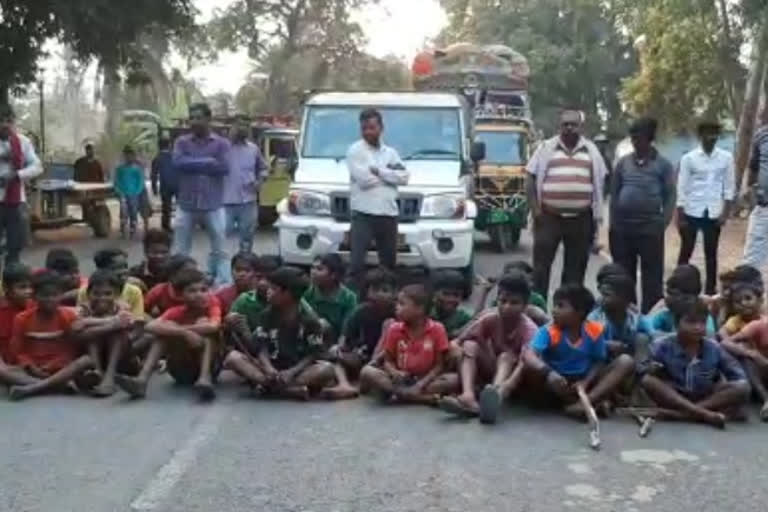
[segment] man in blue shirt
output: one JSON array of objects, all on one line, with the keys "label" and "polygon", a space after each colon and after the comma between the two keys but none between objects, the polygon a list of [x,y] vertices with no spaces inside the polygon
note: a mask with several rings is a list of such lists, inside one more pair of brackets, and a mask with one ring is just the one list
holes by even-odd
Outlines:
[{"label": "man in blue shirt", "polygon": [[161,223],[162,229],[168,232],[172,232],[171,223],[171,216],[173,199],[176,194],[178,184],[176,175],[173,165],[172,154],[170,148],[170,140],[164,137],[159,140],[159,152],[152,162],[151,167],[151,182],[153,194],[157,196],[159,192],[161,199]]},{"label": "man in blue shirt", "polygon": [[651,348],[650,360],[644,365],[645,374],[640,384],[659,406],[672,410],[676,418],[705,423],[723,429],[728,415],[741,413],[740,408],[749,400],[750,388],[745,373],[737,361],[714,340],[706,338],[706,320],[709,313],[706,305],[700,298],[691,298],[682,305],[676,314],[677,332],[655,341]]},{"label": "man in blue shirt", "polygon": [[578,400],[577,388],[585,389],[592,404],[596,405],[611,395],[634,370],[634,359],[627,354],[620,354],[607,366],[608,352],[603,325],[586,320],[588,314],[594,307],[595,301],[590,291],[579,284],[569,284],[557,289],[553,299],[553,322],[549,325],[541,327],[524,354],[524,364],[533,377],[545,381],[547,390],[566,406],[565,411],[568,415],[583,416],[585,412]]}]

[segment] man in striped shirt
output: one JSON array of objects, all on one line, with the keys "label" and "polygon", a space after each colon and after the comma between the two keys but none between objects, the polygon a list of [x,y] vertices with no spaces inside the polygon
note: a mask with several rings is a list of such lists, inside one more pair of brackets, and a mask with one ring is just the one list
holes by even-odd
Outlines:
[{"label": "man in striped shirt", "polygon": [[551,266],[558,248],[562,242],[565,252],[561,283],[583,283],[588,260],[594,225],[602,220],[603,191],[602,186],[607,171],[603,158],[595,145],[581,135],[582,113],[575,110],[564,110],[561,114],[559,135],[542,143],[532,157],[527,167],[528,176],[527,193],[534,220],[534,243],[533,252],[535,289],[546,298],[549,288]]},{"label": "man in striped shirt", "polygon": [[756,204],[750,216],[747,230],[746,243],[744,250],[744,263],[759,268],[764,264],[768,253],[768,107],[762,113],[761,118],[764,125],[755,133],[749,169],[748,185],[754,189],[756,200]]}]

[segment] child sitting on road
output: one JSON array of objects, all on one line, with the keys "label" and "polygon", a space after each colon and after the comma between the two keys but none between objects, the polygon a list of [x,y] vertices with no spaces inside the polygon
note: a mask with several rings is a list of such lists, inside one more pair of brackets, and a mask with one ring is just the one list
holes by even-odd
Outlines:
[{"label": "child sitting on road", "polygon": [[175,275],[184,270],[192,270],[197,269],[197,262],[192,258],[187,255],[172,255],[167,263],[165,272],[168,277],[168,281],[160,283],[153,287],[144,298],[145,310],[149,316],[155,318],[172,307],[180,305],[183,305],[184,301],[180,294],[175,291],[172,285],[172,281]]},{"label": "child sitting on road", "polygon": [[341,283],[345,273],[345,267],[340,255],[332,253],[319,257],[314,260],[311,270],[311,284],[303,298],[321,319],[329,323],[331,339],[335,341],[340,336],[347,321],[357,306],[357,295]]},{"label": "child sitting on road", "polygon": [[[534,269],[528,262],[521,260],[515,260],[517,261],[508,262],[503,268],[503,276],[516,271],[522,272],[532,283]],[[545,313],[548,311],[546,299],[538,292],[532,289],[528,302],[528,304],[536,307],[540,309]]]},{"label": "child sitting on road", "polygon": [[[700,271],[693,265],[686,264],[676,267],[671,275],[667,280],[663,307],[659,308],[649,319],[654,338],[674,333],[676,328],[675,315],[679,313],[682,305],[687,303],[691,299],[699,297],[702,291],[701,276]],[[716,334],[716,324],[714,319],[710,314],[706,322],[707,336],[714,338]]]},{"label": "child sitting on road", "polygon": [[[545,325],[550,322],[550,318],[547,313],[547,309],[546,300],[539,293],[532,289],[528,304],[525,313],[537,326]],[[522,272],[532,284],[533,269],[530,264],[524,261],[513,261],[505,264],[503,271],[502,276],[515,272]],[[487,296],[491,291],[495,284],[496,279],[490,280],[480,279],[481,290],[481,299],[479,304],[485,305]],[[492,304],[495,308],[498,302],[494,300]],[[482,308],[478,308],[478,313],[482,312]]]},{"label": "child sitting on road", "polygon": [[730,298],[732,314],[724,323],[719,332],[720,337],[723,341],[728,339],[740,332],[746,325],[755,320],[760,319],[763,301],[762,296],[763,290],[759,284],[742,282],[737,282],[730,286],[731,290],[729,294]]},{"label": "child sitting on road", "polygon": [[629,354],[621,354],[608,364],[608,350],[603,326],[597,322],[587,321],[587,315],[594,309],[595,301],[591,292],[580,284],[567,284],[556,290],[553,299],[553,323],[539,329],[535,337],[523,354],[525,366],[537,388],[544,387],[547,398],[565,406],[564,411],[567,415],[583,417],[585,412],[578,398],[579,389],[585,391],[592,405],[599,408],[601,402],[613,394],[624,380],[634,371],[634,360]]},{"label": "child sitting on road", "polygon": [[16,368],[2,367],[0,373],[0,379],[10,386],[9,396],[13,401],[49,392],[66,390],[79,376],[94,367],[89,355],[82,355],[82,344],[74,338],[72,329],[77,317],[75,310],[60,305],[63,288],[61,278],[56,272],[42,271],[33,277],[33,283],[35,305],[15,316],[10,351],[17,365]]},{"label": "child sitting on road", "polygon": [[712,296],[704,296],[703,298],[707,304],[713,317],[717,319],[718,325],[724,325],[727,320],[736,314],[734,300],[734,292],[736,287],[743,283],[753,286],[755,290],[759,290],[761,296],[764,289],[763,278],[761,272],[757,269],[749,265],[742,264],[737,266],[731,270],[725,272],[720,275],[720,293]]},{"label": "child sitting on road", "polygon": [[610,272],[605,272],[601,270],[598,274],[598,290],[601,296],[599,304],[587,317],[588,321],[596,322],[602,324],[604,328],[604,336],[608,349],[608,356],[610,361],[621,354],[628,354],[637,360],[644,360],[647,356],[648,347],[652,337],[652,333],[649,323],[639,311],[634,303],[635,297],[635,284],[631,277],[622,269],[616,269]]},{"label": "child sitting on road", "polygon": [[258,256],[252,253],[241,252],[232,257],[231,264],[231,269],[233,284],[224,287],[218,290],[215,294],[219,301],[224,315],[228,314],[231,307],[235,300],[242,294],[253,290],[255,286],[254,279],[255,272],[258,260]]},{"label": "child sitting on road", "polygon": [[676,306],[676,320],[677,332],[654,342],[651,347],[651,357],[645,368],[645,374],[641,381],[642,387],[661,408],[657,417],[703,422],[722,429],[725,425],[728,414],[737,417],[742,414],[741,408],[749,398],[750,388],[745,374],[738,362],[717,342],[707,337],[706,323],[709,317],[709,311],[705,303],[699,297],[689,297]]},{"label": "child sitting on road", "polygon": [[[96,252],[93,259],[97,269],[111,272],[116,278],[121,287],[119,297],[120,301],[124,304],[133,315],[139,318],[143,317],[145,309],[143,293],[137,285],[128,282],[128,257],[126,252],[117,248],[108,248]],[[80,288],[77,299],[77,305],[82,306],[88,302],[88,287],[87,285]]]},{"label": "child sitting on road", "polygon": [[168,280],[167,273],[167,265],[170,255],[172,241],[171,236],[168,232],[160,229],[150,229],[145,234],[143,241],[143,245],[145,260],[139,264],[130,268],[129,273],[132,283],[140,287],[143,293],[147,292],[157,285]]},{"label": "child sitting on road", "polygon": [[353,398],[356,393],[338,394],[332,386],[336,385],[334,366],[328,362],[319,360],[327,348],[324,327],[317,316],[301,299],[307,288],[306,280],[302,272],[296,269],[283,267],[269,275],[268,306],[260,315],[257,327],[247,351],[232,350],[225,360],[225,367],[233,371],[266,394],[305,400],[316,394],[329,399]]},{"label": "child sitting on road", "polygon": [[206,276],[197,269],[183,269],[173,276],[173,287],[182,298],[183,304],[164,311],[160,317],[148,323],[145,329],[147,333],[153,335],[152,344],[145,358],[143,366],[138,376],[134,378],[118,374],[115,379],[117,385],[134,398],[142,398],[146,395],[148,383],[161,357],[165,354],[168,372],[179,385],[195,387],[201,400],[208,401],[215,398],[214,381],[221,366],[221,358],[222,346],[220,342],[221,310],[217,299],[210,294]]},{"label": "child sitting on road", "polygon": [[459,306],[465,297],[465,278],[460,272],[453,270],[439,270],[434,273],[432,280],[432,288],[434,292],[434,303],[430,314],[431,318],[443,324],[450,340],[456,337],[461,331],[472,319],[474,316]]},{"label": "child sitting on road", "polygon": [[112,396],[116,391],[115,376],[118,371],[122,374],[134,374],[138,372],[138,361],[132,354],[131,344],[135,328],[143,324],[144,315],[143,309],[138,317],[119,297],[122,287],[126,286],[118,275],[106,269],[99,269],[90,277],[87,289],[87,299],[78,307],[78,318],[71,328],[78,338],[87,344],[89,354],[100,379],[100,383],[88,391],[91,395],[99,397]]},{"label": "child sitting on road", "polygon": [[66,306],[76,306],[78,294],[82,287],[87,285],[87,280],[81,276],[79,268],[79,261],[71,250],[64,248],[53,248],[46,254],[45,269],[54,271],[59,274],[63,291],[61,298],[61,305]]},{"label": "child sitting on road", "polygon": [[381,395],[388,401],[435,405],[441,396],[456,393],[459,386],[458,375],[454,373],[444,373],[446,361],[450,350],[450,346],[444,326],[428,317],[431,297],[423,285],[409,285],[400,290],[397,301],[396,310],[397,321],[390,324],[384,334],[383,345],[383,362],[379,364],[368,364],[361,372],[361,386]]},{"label": "child sitting on road", "polygon": [[[479,415],[482,423],[495,423],[501,403],[517,388],[521,380],[523,368],[521,354],[523,347],[527,346],[536,333],[538,326],[524,314],[531,290],[530,282],[527,276],[519,271],[512,271],[501,278],[498,284],[497,308],[488,311],[472,322],[462,333],[456,342],[461,352],[459,365],[462,393],[457,397],[444,397],[439,404],[442,409],[453,414],[472,416]],[[486,382],[478,401],[476,393],[477,384]]]},{"label": "child sitting on road", "polygon": [[29,268],[19,263],[8,265],[4,270],[2,278],[2,287],[5,295],[0,299],[0,364],[13,364],[13,359],[10,348],[13,322],[17,315],[33,306],[32,298],[32,274]]}]

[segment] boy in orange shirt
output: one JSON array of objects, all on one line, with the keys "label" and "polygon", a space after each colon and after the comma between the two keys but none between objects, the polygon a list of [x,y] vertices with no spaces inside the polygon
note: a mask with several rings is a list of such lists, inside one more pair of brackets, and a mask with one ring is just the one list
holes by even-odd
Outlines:
[{"label": "boy in orange shirt", "polygon": [[221,366],[221,345],[220,341],[221,309],[216,298],[211,296],[205,275],[197,269],[185,269],[175,274],[173,282],[174,288],[179,291],[183,300],[183,305],[172,307],[146,326],[145,331],[152,335],[152,343],[139,375],[134,378],[118,374],[115,379],[116,384],[134,398],[143,398],[146,394],[148,383],[160,357],[166,355],[168,372],[179,385],[194,386],[202,400],[209,401],[215,398],[214,381]]},{"label": "boy in orange shirt", "polygon": [[165,268],[168,281],[159,283],[150,289],[145,296],[144,300],[145,312],[150,316],[154,318],[158,317],[165,311],[175,306],[183,305],[184,302],[180,293],[177,292],[172,285],[172,281],[175,275],[183,270],[192,269],[197,269],[197,264],[195,260],[187,255],[178,254],[171,256]]},{"label": "boy in orange shirt", "polygon": [[75,310],[60,305],[63,290],[60,276],[54,272],[44,271],[33,277],[35,306],[17,315],[14,321],[11,343],[11,352],[21,371],[13,370],[0,376],[6,383],[11,385],[9,396],[11,400],[18,400],[51,391],[63,389],[85,372],[94,367],[90,357],[82,354],[82,346],[74,339],[72,327],[77,317]]},{"label": "boy in orange shirt", "polygon": [[31,277],[31,269],[17,262],[5,268],[2,281],[4,296],[0,300],[0,363],[13,364],[13,359],[10,349],[13,321],[17,315],[32,306],[31,298],[32,294]]},{"label": "boy in orange shirt", "polygon": [[387,400],[434,405],[442,395],[456,393],[460,387],[457,373],[443,373],[450,348],[445,329],[441,324],[428,317],[431,306],[431,297],[423,285],[410,285],[403,288],[398,295],[396,310],[397,321],[390,324],[384,335],[383,348],[384,355],[382,365],[378,366],[371,364],[363,368],[360,377],[361,387],[382,394]]}]

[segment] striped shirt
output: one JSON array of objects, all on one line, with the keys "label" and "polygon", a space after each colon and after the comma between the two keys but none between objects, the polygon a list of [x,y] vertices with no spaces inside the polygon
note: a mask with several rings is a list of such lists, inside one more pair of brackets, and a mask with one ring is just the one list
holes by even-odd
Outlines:
[{"label": "striped shirt", "polygon": [[768,125],[764,125],[754,134],[752,153],[750,163],[750,171],[757,176],[757,191],[758,201],[763,203],[768,202]]},{"label": "striped shirt", "polygon": [[582,146],[572,153],[559,146],[555,151],[547,164],[546,173],[543,178],[541,199],[543,207],[556,213],[565,215],[582,213],[591,209],[594,190],[592,175],[593,169],[592,160],[587,150]]}]

